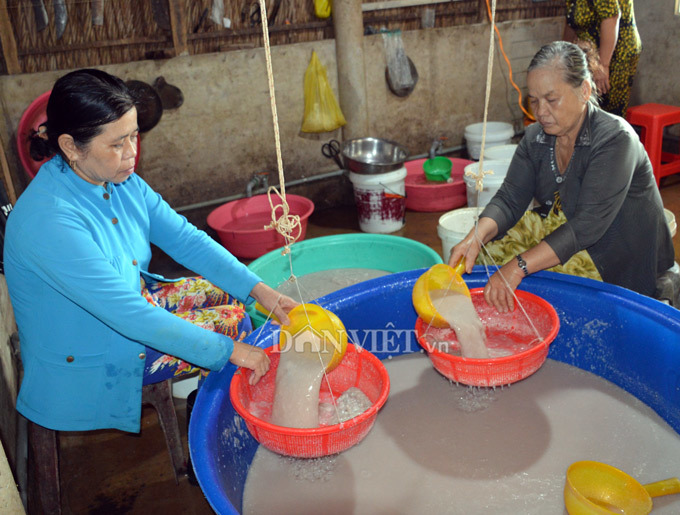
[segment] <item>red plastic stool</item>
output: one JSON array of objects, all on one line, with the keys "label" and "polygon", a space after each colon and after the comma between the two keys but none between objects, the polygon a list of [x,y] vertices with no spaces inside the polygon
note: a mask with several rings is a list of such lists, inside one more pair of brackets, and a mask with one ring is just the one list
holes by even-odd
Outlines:
[{"label": "red plastic stool", "polygon": [[680,123],[680,107],[654,103],[650,103],[641,105],[629,107],[626,116],[627,121],[632,125],[642,127],[641,140],[648,154],[658,186],[662,177],[680,173],[680,153],[662,152],[663,133],[664,127]]}]

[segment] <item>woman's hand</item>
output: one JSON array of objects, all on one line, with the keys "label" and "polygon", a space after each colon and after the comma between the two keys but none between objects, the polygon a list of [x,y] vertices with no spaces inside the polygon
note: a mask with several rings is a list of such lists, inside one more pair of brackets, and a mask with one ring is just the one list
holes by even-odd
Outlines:
[{"label": "woman's hand", "polygon": [[510,312],[514,310],[514,291],[519,285],[524,277],[524,273],[519,267],[516,258],[512,260],[495,272],[488,281],[484,289],[484,296],[487,304],[494,306],[500,313]]},{"label": "woman's hand", "polygon": [[605,66],[601,65],[597,69],[593,71],[593,79],[596,85],[598,94],[603,95],[607,93],[610,89],[609,74],[609,66]]},{"label": "woman's hand", "polygon": [[[514,291],[519,285],[525,276],[524,272],[519,266],[519,261],[514,258],[492,275],[484,289],[484,296],[487,303],[495,307],[502,313],[514,311]],[[561,263],[559,257],[545,241],[541,241],[538,245],[521,254],[529,274],[555,266]]]},{"label": "woman's hand", "polygon": [[270,367],[270,360],[266,353],[260,348],[239,341],[245,337],[245,333],[242,333],[238,341],[234,340],[234,348],[229,360],[232,364],[252,370],[254,372],[250,375],[249,382],[252,386],[255,384],[266,374]]},{"label": "woman's hand", "polygon": [[492,218],[484,217],[478,220],[477,226],[471,230],[465,238],[452,249],[448,262],[449,266],[454,267],[458,264],[461,258],[465,257],[466,269],[466,273],[471,273],[473,267],[481,249],[483,243],[490,241],[498,232],[498,227],[496,222]]},{"label": "woman's hand", "polygon": [[291,324],[287,314],[290,310],[300,304],[291,298],[276,291],[262,282],[256,284],[250,294],[254,298],[269,312],[272,312],[281,324],[286,325]]},{"label": "woman's hand", "polygon": [[473,230],[460,242],[452,249],[448,262],[448,265],[455,268],[462,258],[465,258],[466,272],[470,273],[479,253],[481,249],[481,245],[475,237],[474,230]]}]

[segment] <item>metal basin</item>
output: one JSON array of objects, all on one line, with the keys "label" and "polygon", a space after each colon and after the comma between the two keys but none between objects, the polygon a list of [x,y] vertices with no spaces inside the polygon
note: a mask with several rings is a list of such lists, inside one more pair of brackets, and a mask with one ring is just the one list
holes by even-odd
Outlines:
[{"label": "metal basin", "polygon": [[378,138],[356,138],[342,142],[341,152],[346,169],[359,174],[378,174],[396,170],[402,167],[408,155],[408,151],[397,143],[392,141]]}]

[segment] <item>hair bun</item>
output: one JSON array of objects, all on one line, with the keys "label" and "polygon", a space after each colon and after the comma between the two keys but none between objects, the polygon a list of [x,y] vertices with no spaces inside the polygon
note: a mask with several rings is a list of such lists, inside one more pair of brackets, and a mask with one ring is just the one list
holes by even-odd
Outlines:
[{"label": "hair bun", "polygon": [[[29,153],[32,159],[36,161],[41,161],[46,158],[49,157],[55,153],[50,144],[47,134],[44,130],[40,131],[32,130],[28,138],[29,140]],[[38,129],[44,129],[43,125]]]}]

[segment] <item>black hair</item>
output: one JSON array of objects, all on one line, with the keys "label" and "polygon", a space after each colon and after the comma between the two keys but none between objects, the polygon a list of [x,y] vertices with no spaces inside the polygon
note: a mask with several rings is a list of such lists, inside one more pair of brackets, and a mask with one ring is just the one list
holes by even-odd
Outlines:
[{"label": "black hair", "polygon": [[86,147],[91,140],[103,131],[102,126],[118,120],[135,105],[134,100],[125,83],[119,78],[97,69],[82,69],[67,74],[56,81],[50,94],[46,110],[47,120],[44,124],[46,137],[40,137],[39,133],[34,131],[30,137],[30,154],[33,159],[39,160],[57,153],[65,157],[58,144],[59,135],[66,134],[72,136],[76,145],[81,148]]}]

